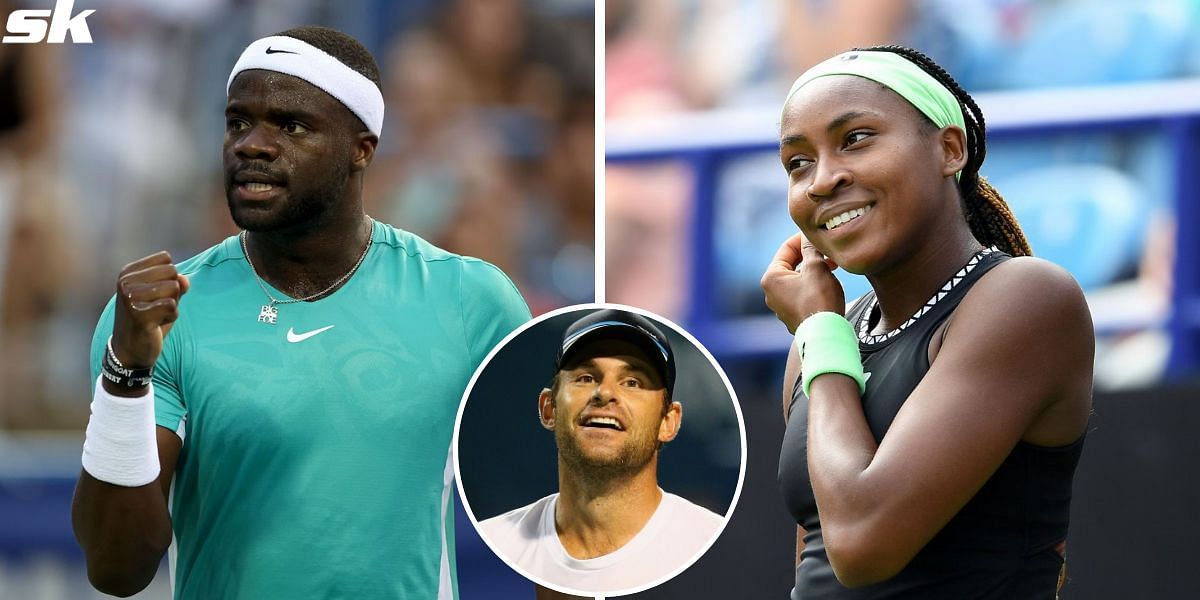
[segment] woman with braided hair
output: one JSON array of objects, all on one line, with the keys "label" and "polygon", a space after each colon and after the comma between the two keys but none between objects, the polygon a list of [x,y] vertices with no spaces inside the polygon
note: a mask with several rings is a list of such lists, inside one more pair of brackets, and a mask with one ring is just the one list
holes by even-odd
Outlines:
[{"label": "woman with braided hair", "polygon": [[[851,50],[813,67],[795,82],[782,110],[780,156],[789,178],[788,207],[800,231],[782,245],[761,281],[768,305],[796,336],[785,374],[784,411],[787,422],[778,469],[784,501],[800,526],[794,600],[918,598],[1025,600],[1054,598],[1062,582],[1072,479],[1090,412],[1094,333],[1081,289],[1065,270],[1035,257],[1003,200],[978,173],[985,155],[985,121],[977,105],[942,68],[912,49],[890,46]],[[846,308],[843,290],[830,271],[839,267],[866,276],[873,290]]]}]

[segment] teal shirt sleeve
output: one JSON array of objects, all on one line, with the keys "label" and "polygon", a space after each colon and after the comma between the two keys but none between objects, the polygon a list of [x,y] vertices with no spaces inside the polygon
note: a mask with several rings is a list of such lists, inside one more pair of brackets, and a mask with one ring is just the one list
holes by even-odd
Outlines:
[{"label": "teal shirt sleeve", "polygon": [[[178,383],[179,349],[178,334],[172,335],[179,326],[178,320],[175,327],[169,332],[165,341],[163,351],[156,363],[153,378],[153,383],[155,394],[155,417],[157,425],[177,431],[182,420],[186,414],[186,409],[182,400]],[[115,309],[115,295],[106,305],[98,321],[92,340],[90,358],[91,373],[93,384],[100,375],[100,368],[108,339],[112,334]]]},{"label": "teal shirt sleeve", "polygon": [[501,270],[489,263],[476,259],[464,259],[461,263],[460,297],[465,330],[474,369],[504,337],[531,318],[528,307],[514,284]]}]

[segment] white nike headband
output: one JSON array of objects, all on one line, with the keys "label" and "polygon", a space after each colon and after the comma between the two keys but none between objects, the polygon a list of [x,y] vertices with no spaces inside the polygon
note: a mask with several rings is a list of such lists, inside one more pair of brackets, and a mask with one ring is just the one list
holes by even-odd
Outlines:
[{"label": "white nike headband", "polygon": [[243,71],[254,69],[268,70],[298,77],[321,89],[338,100],[362,121],[375,136],[381,136],[384,114],[384,101],[380,90],[371,80],[325,52],[301,40],[285,36],[269,36],[255,41],[246,48],[233,68],[227,83],[227,94],[236,76]]}]

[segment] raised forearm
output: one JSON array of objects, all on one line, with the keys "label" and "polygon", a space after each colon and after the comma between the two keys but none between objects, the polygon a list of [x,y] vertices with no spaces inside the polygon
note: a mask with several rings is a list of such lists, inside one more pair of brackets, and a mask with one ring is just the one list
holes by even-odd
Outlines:
[{"label": "raised forearm", "polygon": [[162,352],[164,339],[178,315],[178,303],[189,283],[171,263],[169,254],[161,252],[126,265],[117,280],[112,333],[101,353],[99,382],[93,396],[91,416],[85,436],[81,473],[72,504],[72,526],[87,560],[89,580],[100,591],[119,596],[133,595],[149,584],[172,540],[172,526],[167,504],[168,490],[182,444],[178,435],[155,424],[152,370]]},{"label": "raised forearm", "polygon": [[814,378],[811,388],[812,397],[809,404],[808,441],[808,459],[814,490],[819,496],[824,492],[836,493],[850,491],[870,464],[878,447],[867,425],[857,384],[850,378],[836,373],[830,373]]},{"label": "raised forearm", "polygon": [[851,378],[836,374],[818,376],[812,383],[808,427],[808,466],[815,499],[819,508],[822,533],[830,562],[841,581],[850,586],[872,582],[894,571],[876,553],[887,545],[878,541],[875,525],[884,499],[872,479],[869,469],[878,447],[868,427],[862,408],[858,386]]}]

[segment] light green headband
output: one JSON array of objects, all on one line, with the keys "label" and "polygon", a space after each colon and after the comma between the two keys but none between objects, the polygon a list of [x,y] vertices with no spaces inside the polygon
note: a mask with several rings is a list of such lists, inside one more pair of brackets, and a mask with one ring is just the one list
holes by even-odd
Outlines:
[{"label": "light green headband", "polygon": [[[820,77],[835,75],[853,75],[869,79],[884,85],[904,98],[941,128],[954,124],[966,132],[965,120],[958,100],[946,87],[914,63],[895,53],[884,51],[849,51],[830,58],[814,66],[797,78],[784,101],[785,108],[790,100],[803,86]],[[962,175],[960,170],[956,175],[956,180]]]}]

